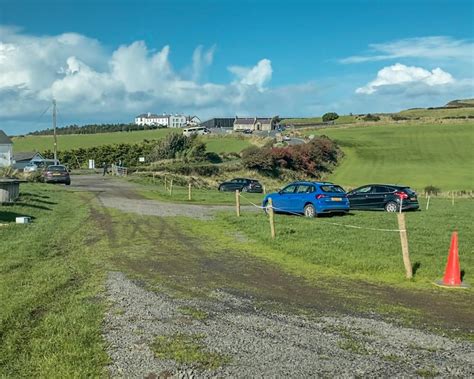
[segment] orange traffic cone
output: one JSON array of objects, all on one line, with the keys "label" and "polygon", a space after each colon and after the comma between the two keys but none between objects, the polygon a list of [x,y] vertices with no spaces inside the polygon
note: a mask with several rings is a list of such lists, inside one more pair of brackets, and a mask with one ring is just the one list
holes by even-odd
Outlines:
[{"label": "orange traffic cone", "polygon": [[452,235],[449,253],[446,267],[444,276],[442,280],[436,282],[435,284],[443,287],[458,288],[467,288],[468,286],[461,281],[461,274],[459,261],[458,246],[458,235],[456,231]]}]

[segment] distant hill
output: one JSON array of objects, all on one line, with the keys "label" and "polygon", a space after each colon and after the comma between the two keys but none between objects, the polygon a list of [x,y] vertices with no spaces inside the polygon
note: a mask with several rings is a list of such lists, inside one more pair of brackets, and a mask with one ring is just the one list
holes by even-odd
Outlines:
[{"label": "distant hill", "polygon": [[474,99],[464,99],[460,100],[455,100],[448,102],[445,106],[445,108],[469,108],[474,107]]}]

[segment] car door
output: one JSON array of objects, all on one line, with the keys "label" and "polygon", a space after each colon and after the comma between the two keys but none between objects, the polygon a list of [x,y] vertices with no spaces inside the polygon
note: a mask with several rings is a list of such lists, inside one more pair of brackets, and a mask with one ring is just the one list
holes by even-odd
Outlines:
[{"label": "car door", "polygon": [[311,200],[312,202],[314,199],[313,197],[312,199],[310,194],[314,192],[315,190],[314,186],[310,184],[299,184],[296,190],[296,193],[293,199],[291,206],[292,211],[297,212],[302,212],[304,211],[304,207],[307,202]]},{"label": "car door", "polygon": [[291,212],[292,204],[297,196],[296,192],[297,186],[296,184],[290,184],[278,192],[276,196],[272,196],[273,206],[278,209],[276,211]]},{"label": "car door", "polygon": [[372,190],[372,186],[365,186],[357,189],[351,192],[348,196],[350,203],[350,208],[355,209],[366,209],[369,202],[370,201],[369,196]]},{"label": "car door", "polygon": [[374,186],[374,188],[371,194],[370,195],[371,200],[371,204],[370,208],[377,209],[384,209],[386,203],[387,203],[390,193],[393,192],[391,189],[386,186]]}]

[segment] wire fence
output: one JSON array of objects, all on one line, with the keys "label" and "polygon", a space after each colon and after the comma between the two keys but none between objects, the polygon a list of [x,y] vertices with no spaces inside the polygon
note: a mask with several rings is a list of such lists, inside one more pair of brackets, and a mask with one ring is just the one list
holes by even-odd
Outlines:
[{"label": "wire fence", "polygon": [[[331,222],[323,220],[318,220],[318,222],[330,225],[343,227],[357,229],[374,231],[389,232],[406,232],[406,229],[399,229],[377,228],[365,227],[356,225],[339,223]],[[304,214],[293,212],[276,207],[272,205],[271,208],[276,212],[282,213],[289,214],[300,217],[306,217]],[[270,207],[269,205],[265,206],[257,205],[241,194],[239,192],[239,197],[243,199],[248,203],[257,208],[261,209],[265,211]]]}]

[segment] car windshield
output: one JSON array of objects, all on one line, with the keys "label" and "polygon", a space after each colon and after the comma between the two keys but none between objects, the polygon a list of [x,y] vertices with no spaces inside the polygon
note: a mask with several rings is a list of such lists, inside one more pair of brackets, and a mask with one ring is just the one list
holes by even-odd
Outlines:
[{"label": "car windshield", "polygon": [[63,172],[67,171],[65,167],[63,166],[50,166],[46,169],[49,171]]},{"label": "car windshield", "polygon": [[344,189],[342,187],[335,185],[321,185],[320,187],[323,192],[340,193],[345,193]]}]

